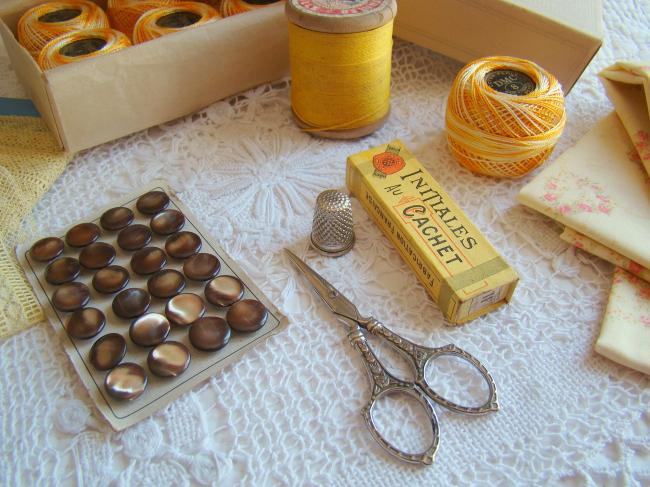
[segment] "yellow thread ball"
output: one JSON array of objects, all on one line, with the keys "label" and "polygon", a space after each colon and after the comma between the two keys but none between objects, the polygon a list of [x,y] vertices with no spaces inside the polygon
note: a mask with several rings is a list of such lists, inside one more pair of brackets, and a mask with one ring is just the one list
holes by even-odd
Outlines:
[{"label": "yellow thread ball", "polygon": [[220,12],[223,17],[230,16],[265,7],[271,4],[277,3],[281,0],[256,0],[252,1],[240,0],[221,0],[220,5]]},{"label": "yellow thread ball", "polygon": [[27,49],[33,57],[37,58],[43,47],[53,39],[72,31],[89,28],[109,28],[109,22],[107,16],[99,6],[92,2],[84,0],[66,0],[45,3],[27,10],[20,18],[17,27],[18,42]]},{"label": "yellow thread ball", "polygon": [[122,33],[113,29],[103,28],[101,29],[87,29],[68,33],[49,42],[43,49],[38,59],[38,63],[44,71],[58,66],[102,55],[120,50],[131,45],[130,40]]},{"label": "yellow thread ball", "polygon": [[451,151],[460,164],[474,172],[491,176],[513,178],[520,177],[542,164],[551,153],[564,128],[566,119],[562,89],[555,77],[533,62],[511,57],[499,56],[479,59],[464,66],[454,80],[447,104],[446,121],[448,143]]},{"label": "yellow thread ball", "polygon": [[108,0],[107,12],[111,27],[122,32],[132,39],[133,29],[139,18],[146,12],[150,10],[179,3],[181,0]]},{"label": "yellow thread ball", "polygon": [[178,4],[170,7],[164,7],[151,10],[142,15],[136,24],[133,31],[133,42],[136,44],[148,41],[164,35],[201,25],[221,18],[217,11],[209,5],[196,2],[182,2]]}]

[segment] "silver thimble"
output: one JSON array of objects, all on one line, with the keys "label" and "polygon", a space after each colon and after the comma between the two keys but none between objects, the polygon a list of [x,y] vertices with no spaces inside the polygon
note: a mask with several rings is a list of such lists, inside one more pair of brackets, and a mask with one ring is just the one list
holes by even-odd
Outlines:
[{"label": "silver thimble", "polygon": [[311,243],[315,250],[323,255],[335,257],[343,255],[351,249],[354,243],[353,221],[350,198],[347,194],[336,190],[327,190],[320,193],[316,200],[311,237]]}]

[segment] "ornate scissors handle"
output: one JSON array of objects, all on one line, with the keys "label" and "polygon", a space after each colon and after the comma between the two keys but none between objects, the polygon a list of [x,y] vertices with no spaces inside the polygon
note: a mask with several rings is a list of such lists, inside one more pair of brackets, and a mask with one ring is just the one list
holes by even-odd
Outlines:
[{"label": "ornate scissors handle", "polygon": [[[395,377],[384,368],[370,348],[360,328],[356,327],[348,336],[352,345],[362,354],[371,385],[371,396],[369,402],[362,410],[362,414],[373,437],[387,452],[404,461],[418,464],[431,465],[439,444],[439,427],[436,414],[430,402],[414,383],[405,382]],[[429,446],[422,453],[411,453],[403,452],[385,439],[377,429],[372,416],[372,411],[378,399],[392,393],[402,393],[407,394],[417,399],[423,407],[431,424],[432,440]]]},{"label": "ornate scissors handle", "polygon": [[[385,339],[411,363],[415,372],[415,382],[429,398],[452,411],[468,414],[483,414],[498,410],[496,386],[492,377],[483,364],[472,355],[452,344],[441,347],[431,348],[418,345],[391,331],[375,319],[371,317],[359,322],[362,327],[377,336]],[[489,388],[489,396],[485,403],[477,407],[460,405],[441,396],[434,391],[425,380],[425,369],[429,361],[441,355],[453,355],[465,360],[474,366],[481,374]]]}]

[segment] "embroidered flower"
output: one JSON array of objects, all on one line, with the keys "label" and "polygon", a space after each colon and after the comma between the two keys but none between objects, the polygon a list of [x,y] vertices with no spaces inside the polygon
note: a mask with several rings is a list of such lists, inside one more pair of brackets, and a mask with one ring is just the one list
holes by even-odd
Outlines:
[{"label": "embroidered flower", "polygon": [[557,211],[561,214],[567,214],[571,212],[571,207],[567,205],[563,205],[559,207],[558,206]]},{"label": "embroidered flower", "polygon": [[598,209],[601,213],[608,214],[611,212],[611,208],[603,204],[602,204],[598,206]]},{"label": "embroidered flower", "polygon": [[87,420],[90,416],[90,409],[82,402],[76,399],[72,399],[59,404],[55,411],[53,420],[56,427],[61,432],[73,435],[79,434],[81,432],[85,429]]},{"label": "embroidered flower", "polygon": [[579,203],[578,206],[579,209],[581,209],[586,212],[593,212],[593,208],[591,205],[584,203]]},{"label": "embroidered flower", "polygon": [[557,199],[557,195],[552,193],[546,193],[544,196],[544,198],[548,201],[554,201]]},{"label": "embroidered flower", "polygon": [[128,456],[137,459],[147,459],[155,457],[162,443],[162,433],[157,423],[152,420],[148,420],[137,424],[127,429],[122,435],[123,451]]},{"label": "embroidered flower", "polygon": [[646,326],[650,326],[650,316],[641,315],[639,319],[640,319],[641,323],[642,323]]}]

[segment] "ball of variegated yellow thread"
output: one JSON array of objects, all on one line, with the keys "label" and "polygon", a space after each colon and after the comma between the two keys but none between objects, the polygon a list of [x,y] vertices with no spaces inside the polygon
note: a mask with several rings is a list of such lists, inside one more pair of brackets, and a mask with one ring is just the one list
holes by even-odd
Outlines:
[{"label": "ball of variegated yellow thread", "polygon": [[219,9],[222,16],[225,17],[234,15],[265,7],[271,4],[279,2],[281,0],[248,0],[221,0]]},{"label": "ball of variegated yellow thread", "polygon": [[111,27],[122,32],[132,39],[133,29],[139,18],[146,12],[150,10],[179,3],[182,0],[108,0],[107,8],[107,12]]},{"label": "ball of variegated yellow thread", "polygon": [[[541,164],[547,159],[562,133],[566,119],[562,87],[554,76],[533,62],[512,57],[498,56],[479,59],[463,67],[454,80],[447,104],[446,123],[448,144],[455,158],[464,166],[474,172],[492,176],[513,178],[522,176]],[[495,85],[491,80],[491,73],[506,73],[501,76],[501,85]],[[508,91],[508,73],[514,73],[514,78],[520,78],[512,85],[513,91]],[[520,80],[528,80],[528,89],[517,91],[521,87]]]},{"label": "ball of variegated yellow thread", "polygon": [[207,4],[195,2],[183,2],[169,7],[163,7],[148,11],[140,17],[133,30],[133,42],[136,44],[148,41],[177,31],[195,27],[216,20],[221,19],[221,17],[215,9]]},{"label": "ball of variegated yellow thread", "polygon": [[95,3],[85,0],[62,0],[42,4],[27,10],[20,18],[17,27],[18,42],[27,49],[33,57],[37,58],[43,48],[49,41],[69,32],[89,28],[109,28],[109,22],[105,12]]}]

